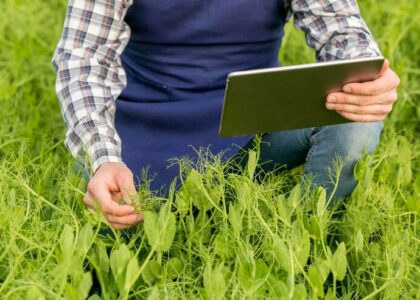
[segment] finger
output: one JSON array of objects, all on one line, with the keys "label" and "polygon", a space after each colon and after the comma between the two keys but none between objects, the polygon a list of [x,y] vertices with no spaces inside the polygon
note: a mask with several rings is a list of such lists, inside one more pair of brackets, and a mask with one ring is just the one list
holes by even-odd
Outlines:
[{"label": "finger", "polygon": [[93,208],[94,206],[92,202],[89,198],[85,196],[83,199],[83,201],[88,208]]},{"label": "finger", "polygon": [[374,105],[361,106],[357,105],[349,104],[331,104],[327,103],[327,108],[333,110],[361,115],[366,114],[385,115],[391,112],[392,110],[392,104]]},{"label": "finger", "polygon": [[119,203],[120,203],[120,201],[122,197],[121,193],[119,192],[111,192],[111,196],[114,202]]},{"label": "finger", "polygon": [[100,202],[101,208],[104,214],[111,214],[117,216],[125,216],[131,214],[135,212],[135,209],[130,205],[124,204],[126,205],[121,205],[113,201],[109,193],[105,192],[102,192],[98,194],[98,198],[101,199]]},{"label": "finger", "polygon": [[127,169],[120,172],[118,174],[115,178],[116,180],[125,203],[130,204],[132,203],[131,199],[135,197],[137,193],[134,183],[133,179],[133,175],[132,172]]},{"label": "finger", "polygon": [[375,80],[361,83],[351,83],[344,86],[343,89],[344,93],[359,95],[375,95],[383,93],[397,88],[400,83],[399,77],[389,68],[384,75]]},{"label": "finger", "polygon": [[371,96],[361,95],[356,95],[344,93],[333,93],[327,96],[327,103],[336,104],[350,104],[362,106],[364,105],[383,104],[387,104],[394,103],[398,99],[398,95],[396,90],[392,90],[380,95]]},{"label": "finger", "polygon": [[371,115],[369,114],[365,115],[361,115],[350,113],[338,111],[337,112],[345,118],[352,121],[359,122],[373,122],[382,121],[385,117],[387,115]]},{"label": "finger", "polygon": [[98,201],[100,206],[103,213],[112,214],[118,216],[124,216],[135,212],[135,210],[132,206],[128,205],[120,205],[113,201],[111,194],[107,185],[101,182],[91,181],[88,185],[88,189],[89,193],[93,195],[93,198]]},{"label": "finger", "polygon": [[[348,84],[343,87],[343,91],[344,91],[347,93],[351,93],[363,95],[363,93],[359,93],[355,92],[360,85],[354,83],[352,84]],[[379,78],[383,77],[389,68],[390,64],[389,60],[387,59],[385,59],[379,75]],[[372,82],[371,80],[370,82]]]},{"label": "finger", "polygon": [[110,223],[114,223],[122,225],[133,225],[138,223],[144,220],[144,217],[139,215],[140,214],[134,213],[136,214],[132,214],[121,217],[112,215],[113,214],[106,214],[105,217]]},{"label": "finger", "polygon": [[385,58],[384,63],[380,72],[380,76],[383,76],[388,69],[389,69],[390,65],[390,63],[388,59],[386,59]]},{"label": "finger", "polygon": [[90,193],[88,193],[90,192],[86,193],[83,199],[83,201],[87,207],[92,209],[96,206],[94,205],[98,206],[98,205],[94,200]]},{"label": "finger", "polygon": [[125,225],[114,223],[110,223],[111,226],[116,230],[121,230],[128,229],[134,226],[132,225]]}]

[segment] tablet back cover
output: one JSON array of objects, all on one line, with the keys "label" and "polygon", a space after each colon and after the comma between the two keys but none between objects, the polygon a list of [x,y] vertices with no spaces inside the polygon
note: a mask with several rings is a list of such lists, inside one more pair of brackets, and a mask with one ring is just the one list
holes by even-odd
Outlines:
[{"label": "tablet back cover", "polygon": [[336,91],[341,91],[344,84],[352,82],[360,82],[377,79],[384,61],[384,57],[368,58],[369,59],[347,60],[313,64],[238,72],[232,73],[228,76],[219,134],[224,137],[237,136],[303,128],[313,127],[351,122],[332,110],[328,110],[325,106],[327,94]]}]

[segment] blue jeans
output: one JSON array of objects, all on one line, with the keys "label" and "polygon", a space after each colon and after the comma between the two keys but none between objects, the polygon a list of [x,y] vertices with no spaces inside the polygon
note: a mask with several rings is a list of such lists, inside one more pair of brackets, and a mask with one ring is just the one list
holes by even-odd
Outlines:
[{"label": "blue jeans", "polygon": [[[334,189],[335,182],[329,177],[329,169],[334,169],[334,160],[339,157],[342,161],[342,169],[339,178],[337,188],[332,198],[332,204],[337,200],[350,196],[356,185],[356,181],[353,175],[354,166],[358,159],[362,157],[363,151],[370,153],[374,151],[379,141],[380,134],[383,128],[383,121],[378,122],[357,122],[277,132],[264,134],[261,141],[259,167],[266,172],[274,170],[278,168],[281,170],[291,169],[300,165],[305,164],[304,169],[304,178],[309,176],[312,177],[312,186],[323,186],[326,190],[328,199]],[[244,150],[253,147],[253,141],[244,147]],[[245,164],[247,159],[242,159],[241,165]]]}]

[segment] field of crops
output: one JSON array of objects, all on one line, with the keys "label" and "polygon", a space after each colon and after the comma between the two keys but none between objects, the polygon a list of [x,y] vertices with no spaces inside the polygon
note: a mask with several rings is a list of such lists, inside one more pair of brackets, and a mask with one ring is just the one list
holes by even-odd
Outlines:
[{"label": "field of crops", "polygon": [[[126,236],[116,232],[116,238],[99,236],[99,229],[107,227],[101,214],[86,210],[82,200],[87,183],[74,168],[74,162],[63,145],[64,127],[54,90],[55,75],[49,62],[61,32],[66,0],[0,0],[0,299],[7,299],[126,299],[130,298],[167,299],[224,299],[307,299],[420,299],[420,146],[419,141],[420,93],[420,2],[412,0],[359,0],[363,14],[385,55],[401,78],[400,97],[392,113],[386,121],[379,148],[373,154],[364,156],[354,170],[359,183],[351,198],[340,208],[326,209],[323,189],[301,192],[296,183],[301,173],[300,167],[282,175],[267,175],[261,182],[254,179],[256,152],[252,152],[245,173],[224,176],[224,166],[217,157],[204,159],[196,170],[190,170],[181,190],[167,199],[160,199],[143,190],[139,194],[146,221]],[[285,41],[286,50],[280,53],[284,65],[313,61],[313,52],[305,46],[303,36],[289,25]]]}]

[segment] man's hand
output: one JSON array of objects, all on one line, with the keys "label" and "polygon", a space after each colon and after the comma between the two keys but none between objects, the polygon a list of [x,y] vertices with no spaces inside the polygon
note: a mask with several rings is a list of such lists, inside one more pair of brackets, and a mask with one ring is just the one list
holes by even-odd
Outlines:
[{"label": "man's hand", "polygon": [[[103,163],[98,169],[88,184],[87,193],[84,198],[85,203],[89,208],[94,208],[96,202],[107,220],[115,229],[125,229],[131,227],[139,222],[143,220],[143,216],[139,215],[131,204],[130,196],[136,195],[136,191],[133,180],[133,174],[124,163]],[[126,204],[120,205],[121,197]]]},{"label": "man's hand", "polygon": [[348,84],[343,87],[343,92],[336,92],[328,95],[326,105],[328,109],[336,110],[341,115],[345,118],[353,121],[362,122],[368,122],[381,121],[391,112],[394,102],[398,99],[397,90],[400,83],[399,77],[389,67],[389,61],[385,60],[380,77],[373,81],[361,83],[352,83]]}]

